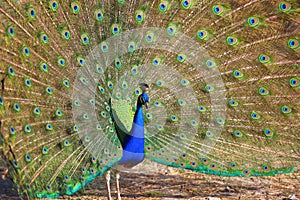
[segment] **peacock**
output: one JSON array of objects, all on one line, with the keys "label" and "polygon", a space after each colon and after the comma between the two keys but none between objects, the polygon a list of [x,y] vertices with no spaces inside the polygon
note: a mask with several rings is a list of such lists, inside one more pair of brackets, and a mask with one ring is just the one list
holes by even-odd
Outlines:
[{"label": "peacock", "polygon": [[268,176],[294,172],[300,163],[300,2],[293,0],[129,0],[38,0],[1,0],[0,5],[0,78],[1,82],[0,113],[1,150],[9,168],[9,173],[18,188],[19,195],[29,199],[44,198],[57,198],[64,195],[71,195],[79,191],[98,176],[105,176],[107,182],[108,198],[111,199],[109,182],[111,170],[116,173],[118,199],[121,199],[119,184],[120,171],[141,164],[145,159],[176,168],[214,175],[231,177]]}]

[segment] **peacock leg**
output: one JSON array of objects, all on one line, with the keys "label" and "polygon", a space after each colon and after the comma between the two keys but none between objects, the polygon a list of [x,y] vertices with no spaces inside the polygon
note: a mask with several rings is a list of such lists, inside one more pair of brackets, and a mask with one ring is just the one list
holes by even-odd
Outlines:
[{"label": "peacock leg", "polygon": [[117,170],[115,173],[116,177],[116,183],[117,197],[118,200],[121,200],[120,188],[119,184],[120,174]]},{"label": "peacock leg", "polygon": [[111,173],[110,170],[108,170],[105,175],[107,190],[108,196],[108,200],[112,200],[110,186],[110,177],[111,179],[110,174]]}]

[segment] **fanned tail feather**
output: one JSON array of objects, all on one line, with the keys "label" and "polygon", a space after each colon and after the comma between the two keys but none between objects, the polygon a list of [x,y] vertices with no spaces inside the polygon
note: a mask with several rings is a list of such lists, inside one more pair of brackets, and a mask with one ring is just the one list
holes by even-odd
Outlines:
[{"label": "fanned tail feather", "polygon": [[[291,0],[282,1],[276,0],[216,1],[204,0],[104,1],[7,0],[0,2],[0,75],[1,84],[0,107],[1,149],[10,167],[10,172],[19,189],[19,193],[30,198],[56,198],[64,194],[71,195],[115,165],[122,156],[122,141],[131,128],[136,99],[141,92],[137,84],[144,82],[149,84],[149,110],[144,112],[145,126],[145,154],[147,159],[173,167],[222,176],[271,176],[276,174],[293,172],[300,162],[299,114],[300,102],[300,28],[299,2]],[[140,30],[137,35],[133,30]],[[116,42],[115,38],[123,38]],[[159,43],[165,38],[165,43]]]}]

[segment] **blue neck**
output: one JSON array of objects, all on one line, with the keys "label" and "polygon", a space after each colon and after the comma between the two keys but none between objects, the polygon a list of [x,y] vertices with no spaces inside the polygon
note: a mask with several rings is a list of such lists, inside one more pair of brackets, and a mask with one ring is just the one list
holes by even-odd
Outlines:
[{"label": "blue neck", "polygon": [[134,116],[133,124],[134,124],[144,127],[144,119],[142,106],[139,106],[139,108],[138,106]]}]

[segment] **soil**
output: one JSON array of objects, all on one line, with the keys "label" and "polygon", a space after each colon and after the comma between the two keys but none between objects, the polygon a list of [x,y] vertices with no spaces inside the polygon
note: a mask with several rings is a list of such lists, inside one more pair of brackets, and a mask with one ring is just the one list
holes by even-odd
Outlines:
[{"label": "soil", "polygon": [[[162,199],[166,200],[185,199],[208,199],[212,200],[223,199],[300,199],[300,174],[298,169],[295,173],[284,175],[277,175],[273,177],[251,177],[247,178],[237,177],[223,177],[201,174],[189,171],[180,170],[156,164],[148,164],[146,168],[143,166],[130,172],[121,172],[121,194],[123,200],[135,199],[142,200],[148,199],[153,200],[157,200]],[[97,179],[91,183],[78,193],[72,196],[64,196],[59,199],[72,199],[76,200],[107,199],[106,185],[104,177],[97,177]],[[9,178],[4,181],[0,177],[0,199],[14,200],[21,199],[18,195],[12,182]],[[113,199],[116,199],[116,194],[114,178],[112,175],[111,186]]]}]

